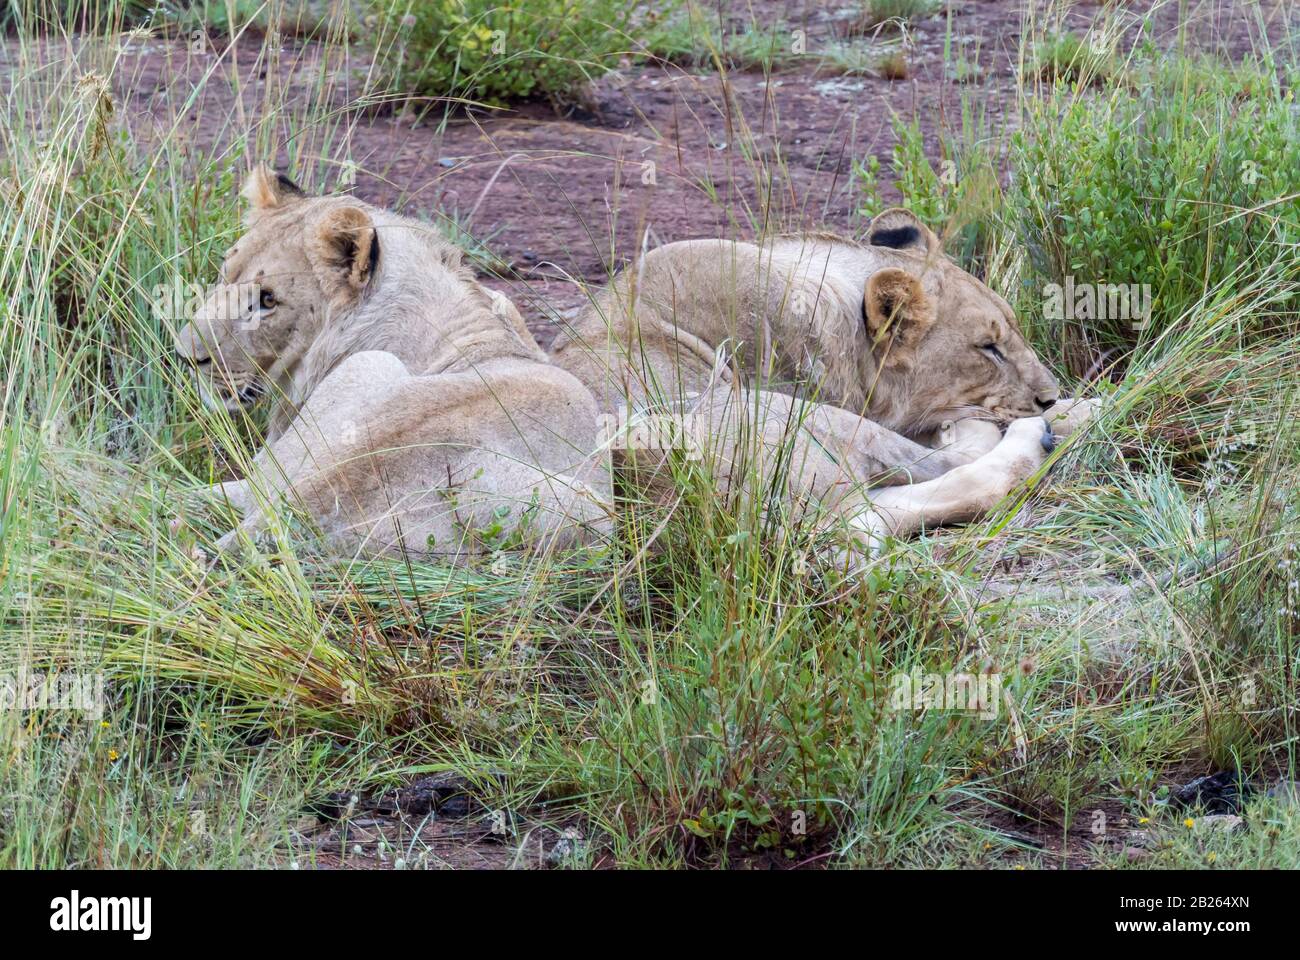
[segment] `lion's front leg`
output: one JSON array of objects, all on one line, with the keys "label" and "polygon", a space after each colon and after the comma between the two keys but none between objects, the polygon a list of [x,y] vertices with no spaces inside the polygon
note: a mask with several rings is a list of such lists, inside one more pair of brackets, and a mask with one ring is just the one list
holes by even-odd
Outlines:
[{"label": "lion's front leg", "polygon": [[214,545],[219,554],[232,554],[237,552],[242,537],[251,542],[267,527],[267,518],[260,508],[255,507],[237,526],[216,540]]},{"label": "lion's front leg", "polygon": [[849,520],[859,534],[859,545],[872,549],[886,536],[904,537],[934,526],[971,521],[989,512],[1015,488],[1030,478],[1045,462],[1055,443],[1043,418],[1034,417],[1014,421],[994,449],[971,463],[956,468],[936,479],[914,484],[872,489],[865,494],[870,506]]},{"label": "lion's front leg", "polygon": [[928,445],[965,463],[973,462],[993,450],[1002,440],[1002,431],[995,421],[968,416],[949,420],[945,420]]},{"label": "lion's front leg", "polygon": [[[927,441],[925,445],[967,463],[973,462],[996,448],[1003,438],[1002,431],[996,422],[974,416],[965,416],[943,421],[941,426]],[[1059,401],[1042,414],[1056,439],[1063,439],[1078,431],[1099,412],[1101,401],[1094,398],[1067,398]]]},{"label": "lion's front leg", "polygon": [[233,509],[241,514],[247,512],[250,502],[250,492],[247,480],[234,480],[214,484],[205,489],[205,493],[213,501],[227,504]]}]

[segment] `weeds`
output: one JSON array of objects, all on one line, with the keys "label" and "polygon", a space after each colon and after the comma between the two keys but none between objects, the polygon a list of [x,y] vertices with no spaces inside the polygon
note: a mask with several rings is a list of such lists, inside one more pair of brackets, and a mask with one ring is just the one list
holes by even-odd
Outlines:
[{"label": "weeds", "polygon": [[1100,98],[1059,91],[1029,103],[1025,129],[1015,138],[1012,202],[1033,263],[1044,283],[1141,284],[1150,292],[1146,310],[1110,315],[1103,308],[1056,311],[1054,337],[1079,374],[1102,352],[1129,350],[1141,337],[1159,334],[1163,324],[1182,321],[1193,309],[1213,309],[1216,300],[1233,298],[1257,276],[1269,278],[1257,287],[1262,297],[1241,335],[1265,337],[1291,333],[1295,324],[1296,244],[1300,237],[1300,206],[1287,173],[1299,162],[1293,93],[1274,79],[1267,64],[1259,64],[1252,99],[1239,102],[1232,93],[1241,75],[1205,74],[1199,62],[1177,61],[1146,67],[1151,76],[1141,93],[1119,88]]},{"label": "weeds", "polygon": [[645,7],[643,0],[540,0],[514,6],[483,0],[423,3],[406,0],[384,0],[376,4],[378,28],[389,44],[379,84],[400,96],[410,94],[497,104],[508,98],[541,96],[563,105],[578,102],[587,83],[615,65],[619,55],[627,51],[632,19]]},{"label": "weeds", "polygon": [[905,25],[910,22],[932,15],[940,9],[940,0],[867,0],[860,22],[861,28],[868,29],[881,25]]}]

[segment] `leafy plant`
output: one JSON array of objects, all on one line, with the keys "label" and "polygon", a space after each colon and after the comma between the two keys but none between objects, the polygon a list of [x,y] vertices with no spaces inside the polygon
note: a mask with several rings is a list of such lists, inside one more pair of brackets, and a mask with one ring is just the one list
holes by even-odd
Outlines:
[{"label": "leafy plant", "polygon": [[[1001,199],[1001,189],[989,155],[972,135],[959,140],[949,137],[942,138],[940,156],[937,165],[930,160],[919,120],[908,121],[896,113],[891,120],[895,137],[890,166],[894,176],[893,185],[901,196],[901,203],[942,236],[947,252],[966,268],[979,270],[990,243],[990,220]],[[881,196],[879,177],[881,165],[877,157],[871,156],[853,166],[859,197],[858,215],[869,219],[886,206]]]},{"label": "leafy plant", "polygon": [[1028,101],[1024,128],[1014,137],[1012,187],[1008,198],[1041,283],[1149,286],[1149,317],[1114,317],[1060,310],[1050,339],[1075,373],[1083,373],[1103,351],[1128,351],[1142,336],[1157,337],[1204,300],[1228,302],[1247,277],[1262,273],[1274,283],[1242,335],[1257,336],[1295,328],[1300,261],[1293,255],[1300,238],[1300,200],[1295,191],[1294,171],[1300,168],[1300,119],[1292,92],[1271,76],[1271,68],[1263,64],[1248,97],[1235,95],[1242,87],[1240,75],[1186,62],[1151,69],[1150,79],[1133,90],[1118,89],[1101,98],[1059,90],[1040,101]]},{"label": "leafy plant", "polygon": [[1110,80],[1118,71],[1114,56],[1108,49],[1098,47],[1088,40],[1071,33],[1058,33],[1047,36],[1035,49],[1030,66],[1032,74],[1049,83],[1061,83],[1102,84]]},{"label": "leafy plant", "polygon": [[467,99],[493,104],[519,98],[545,97],[559,104],[576,102],[588,81],[610,69],[630,47],[635,15],[645,6],[645,0],[531,0],[527,3],[506,4],[488,0],[378,0],[377,9],[382,85],[397,95]]}]

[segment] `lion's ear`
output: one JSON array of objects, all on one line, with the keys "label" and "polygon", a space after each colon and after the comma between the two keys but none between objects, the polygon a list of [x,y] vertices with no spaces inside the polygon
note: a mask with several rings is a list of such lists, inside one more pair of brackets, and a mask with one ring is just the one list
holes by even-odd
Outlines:
[{"label": "lion's ear", "polygon": [[867,327],[873,346],[883,365],[892,367],[908,365],[917,346],[936,320],[935,306],[924,291],[920,279],[904,270],[885,267],[869,277],[864,296],[864,309]]},{"label": "lion's ear", "polygon": [[255,218],[262,213],[282,206],[291,201],[302,198],[305,194],[293,181],[283,174],[277,173],[267,165],[258,164],[247,176],[241,190],[241,195],[249,203],[249,219]]},{"label": "lion's ear", "polygon": [[348,205],[331,208],[310,228],[306,246],[306,253],[319,282],[328,297],[338,305],[349,305],[359,297],[377,268],[379,253],[377,233],[370,215],[359,206]]},{"label": "lion's ear", "polygon": [[902,208],[892,208],[883,212],[872,220],[866,232],[867,244],[927,255],[941,253],[941,240],[911,212]]}]

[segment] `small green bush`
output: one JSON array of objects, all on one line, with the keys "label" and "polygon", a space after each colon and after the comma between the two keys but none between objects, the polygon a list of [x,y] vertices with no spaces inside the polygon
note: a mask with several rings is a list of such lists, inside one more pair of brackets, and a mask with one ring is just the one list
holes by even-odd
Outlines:
[{"label": "small green bush", "polygon": [[532,0],[514,5],[486,0],[377,0],[377,13],[381,53],[376,62],[385,65],[384,87],[396,94],[464,98],[491,104],[528,97],[545,97],[558,104],[575,102],[587,81],[613,67],[620,56],[634,46],[629,34],[637,26],[633,19],[646,5],[645,0]]},{"label": "small green bush", "polygon": [[1028,105],[1024,126],[1014,139],[1011,206],[1041,286],[1050,283],[1149,285],[1149,316],[1143,318],[1091,316],[1048,319],[1046,330],[1078,374],[1103,350],[1125,351],[1183,319],[1202,300],[1228,299],[1263,277],[1273,278],[1271,302],[1259,304],[1255,333],[1294,328],[1297,319],[1295,285],[1300,278],[1300,203],[1295,178],[1300,166],[1300,120],[1292,90],[1283,88],[1266,65],[1246,84],[1240,72],[1185,62],[1153,70],[1148,81],[1099,98],[1062,91]]},{"label": "small green bush", "polygon": [[870,0],[866,3],[862,20],[863,26],[870,27],[891,21],[901,22],[905,23],[926,17],[936,12],[940,5],[939,0]]},{"label": "small green bush", "polygon": [[1042,81],[1068,83],[1097,84],[1108,82],[1117,72],[1117,66],[1113,54],[1108,50],[1096,48],[1087,41],[1072,33],[1050,35],[1036,46],[1030,68]]}]

